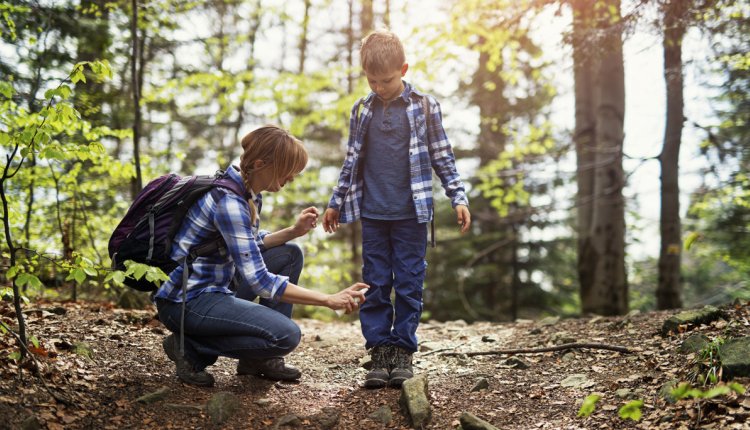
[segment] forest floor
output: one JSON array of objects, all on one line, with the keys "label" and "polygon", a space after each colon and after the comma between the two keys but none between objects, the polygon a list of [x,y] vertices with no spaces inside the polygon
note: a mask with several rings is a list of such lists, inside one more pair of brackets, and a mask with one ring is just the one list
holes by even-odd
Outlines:
[{"label": "forest floor", "polygon": [[[286,360],[304,371],[299,383],[277,383],[235,373],[236,361],[224,358],[208,369],[217,379],[214,388],[198,388],[179,383],[160,343],[166,332],[151,310],[138,311],[115,309],[110,304],[45,302],[26,305],[25,314],[30,333],[40,341],[34,359],[20,364],[8,357],[15,349],[15,340],[7,333],[0,335],[0,428],[95,429],[212,429],[289,429],[410,429],[410,423],[399,407],[400,389],[369,390],[362,388],[364,353],[358,322],[298,320],[304,334],[300,346]],[[678,352],[683,340],[692,333],[700,332],[711,338],[750,335],[750,305],[746,303],[724,306],[727,317],[666,338],[659,334],[663,321],[675,312],[632,313],[628,316],[467,324],[462,321],[421,323],[419,330],[420,350],[415,356],[415,372],[427,376],[432,417],[425,429],[457,429],[462,412],[471,413],[501,429],[610,429],[631,428],[688,429],[693,428],[750,429],[750,391],[741,395],[734,392],[710,399],[667,402],[658,394],[661,387],[670,380],[688,381],[697,356]],[[522,355],[445,356],[445,352],[486,351],[503,348],[535,348],[571,342],[593,342],[628,347],[632,354],[588,348]],[[203,405],[218,392],[232,392],[240,401],[240,410],[219,426],[211,420]],[[631,399],[644,401],[639,422],[618,417],[618,410]],[[576,417],[584,398],[594,392],[602,397],[589,417]],[[0,317],[7,326],[16,326],[12,304],[0,301]],[[164,388],[165,399],[144,404],[135,399]],[[488,388],[472,391],[483,377]],[[32,374],[38,364],[44,383]],[[750,389],[750,378],[735,380]]]}]

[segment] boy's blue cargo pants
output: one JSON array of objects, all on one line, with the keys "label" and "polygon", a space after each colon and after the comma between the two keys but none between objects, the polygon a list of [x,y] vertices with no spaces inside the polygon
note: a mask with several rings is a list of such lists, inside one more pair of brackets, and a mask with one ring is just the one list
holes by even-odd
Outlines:
[{"label": "boy's blue cargo pants", "polygon": [[[361,218],[362,228],[363,281],[370,286],[359,312],[360,321],[367,349],[381,345],[392,344],[413,352],[417,352],[417,341],[416,332],[423,308],[422,297],[423,284],[426,270],[427,224],[417,222],[416,218],[407,220],[380,220]],[[395,301],[391,301],[391,291],[395,291]]]}]

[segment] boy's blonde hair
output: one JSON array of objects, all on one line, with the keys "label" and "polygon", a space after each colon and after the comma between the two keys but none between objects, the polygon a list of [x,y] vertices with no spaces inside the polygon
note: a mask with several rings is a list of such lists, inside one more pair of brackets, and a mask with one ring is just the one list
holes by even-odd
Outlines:
[{"label": "boy's blonde hair", "polygon": [[[284,129],[274,125],[266,125],[255,130],[246,135],[241,142],[243,150],[240,160],[240,169],[243,181],[248,191],[250,190],[250,182],[254,161],[263,160],[269,168],[274,169],[275,179],[280,179],[300,173],[305,167],[308,161],[308,154],[301,141],[297,139]],[[253,225],[257,217],[257,209],[251,200],[250,203]]]},{"label": "boy's blonde hair", "polygon": [[405,55],[403,46],[399,38],[393,33],[387,30],[378,30],[371,33],[363,39],[360,51],[361,66],[365,72],[378,74],[389,73],[399,69],[406,63]]}]

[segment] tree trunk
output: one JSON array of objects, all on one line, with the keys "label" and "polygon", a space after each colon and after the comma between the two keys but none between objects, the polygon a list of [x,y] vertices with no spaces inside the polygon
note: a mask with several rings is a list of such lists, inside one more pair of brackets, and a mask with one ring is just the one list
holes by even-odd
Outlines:
[{"label": "tree trunk", "polygon": [[140,96],[139,74],[138,67],[140,55],[139,54],[138,23],[138,0],[131,0],[132,13],[131,22],[132,53],[131,62],[131,79],[134,108],[134,118],[132,127],[133,133],[133,150],[136,176],[132,184],[131,191],[133,199],[142,188],[143,183],[140,162],[140,150],[139,145],[141,125]]},{"label": "tree trunk", "polygon": [[374,22],[373,0],[362,0],[362,9],[360,15],[360,24],[361,38],[363,38],[373,31],[374,27]]},{"label": "tree trunk", "polygon": [[[582,136],[589,134],[593,137],[593,155],[581,154],[580,158],[593,160],[593,165],[579,165],[578,169],[582,176],[578,181],[583,184],[584,190],[579,192],[579,201],[590,208],[590,212],[584,210],[579,219],[579,274],[581,282],[582,312],[609,315],[625,314],[628,308],[627,282],[624,257],[625,233],[623,186],[622,151],[624,115],[624,66],[622,50],[622,32],[619,0],[598,1],[599,7],[594,8],[594,2],[578,2],[596,18],[598,30],[597,46],[582,55],[596,55],[590,69],[593,82],[591,94],[580,86],[588,84],[578,80],[580,72],[576,66],[576,96],[584,95],[583,101],[576,100],[576,117],[578,121],[580,102],[583,116],[591,109],[589,118],[593,119],[593,130],[588,131],[587,123],[576,124],[577,138],[585,145]],[[593,102],[588,109],[583,106],[585,99]],[[579,48],[587,48],[580,43],[591,38],[578,39]],[[588,188],[593,180],[593,187]],[[580,24],[580,16],[576,20]]]},{"label": "tree trunk", "polygon": [[593,267],[592,260],[594,256],[591,251],[591,241],[588,233],[592,222],[594,190],[595,140],[596,123],[594,113],[593,86],[594,81],[593,77],[596,66],[597,58],[589,44],[593,26],[593,6],[591,0],[580,0],[571,2],[573,9],[573,44],[575,111],[575,128],[573,137],[575,145],[577,164],[577,195],[576,199],[577,215],[577,231],[578,235],[577,246],[578,261],[577,268],[579,279],[581,298],[588,297],[593,289]]},{"label": "tree trunk", "polygon": [[656,292],[657,308],[662,310],[682,307],[681,292],[680,271],[682,243],[681,238],[681,224],[679,210],[679,155],[684,118],[683,113],[683,85],[681,47],[686,28],[685,17],[689,2],[685,0],[671,0],[665,3],[663,49],[667,105],[665,134],[662,152],[659,158],[661,165],[661,204],[660,223],[661,243],[658,267],[658,284]]},{"label": "tree trunk", "polygon": [[310,9],[311,5],[311,0],[304,0],[304,15],[302,25],[302,29],[300,38],[299,59],[299,65],[298,72],[301,76],[304,74],[308,40],[309,14]]}]

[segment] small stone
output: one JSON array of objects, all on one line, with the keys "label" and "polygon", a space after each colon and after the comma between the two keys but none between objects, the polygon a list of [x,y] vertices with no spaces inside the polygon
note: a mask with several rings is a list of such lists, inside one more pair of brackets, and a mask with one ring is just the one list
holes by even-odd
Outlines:
[{"label": "small stone", "polygon": [[496,342],[496,339],[493,338],[489,336],[484,335],[486,336],[482,336],[481,341],[489,343]]},{"label": "small stone", "polygon": [[622,388],[615,391],[615,395],[619,398],[624,398],[622,399],[628,398],[631,394],[632,393],[630,389],[626,388]]},{"label": "small stone", "polygon": [[566,352],[561,358],[562,361],[567,362],[575,361],[576,357],[575,353],[571,352]]},{"label": "small stone", "polygon": [[703,324],[707,324],[720,318],[723,316],[723,312],[714,306],[706,306],[701,309],[684,311],[672,316],[663,323],[661,331],[662,335],[667,335],[670,333],[678,333],[680,326],[692,326]]},{"label": "small stone", "polygon": [[20,428],[22,430],[41,430],[41,425],[36,415],[31,415],[22,421]]},{"label": "small stone", "polygon": [[729,340],[720,346],[720,353],[724,375],[729,378],[744,377],[750,376],[750,337],[744,337],[735,339]]},{"label": "small stone", "polygon": [[460,424],[462,430],[498,430],[496,427],[485,421],[468,412],[463,412],[460,418]]},{"label": "small stone", "polygon": [[419,375],[407,380],[403,384],[399,402],[402,407],[407,413],[411,423],[414,428],[420,428],[429,422],[431,415],[431,409],[430,404],[427,398],[428,386],[426,377],[423,375]]},{"label": "small stone", "polygon": [[558,316],[549,316],[551,317],[546,317],[541,320],[537,323],[541,326],[550,326],[554,325],[558,323],[560,319]]},{"label": "small stone", "polygon": [[234,415],[240,409],[241,403],[239,398],[234,394],[230,392],[216,392],[209,400],[206,406],[206,411],[212,423],[216,425],[221,425]]},{"label": "small stone", "polygon": [[586,388],[595,385],[594,381],[589,380],[585,374],[574,374],[565,378],[560,384],[562,387],[577,388]]},{"label": "small stone", "polygon": [[658,392],[659,396],[669,403],[676,403],[677,399],[675,399],[671,393],[677,386],[680,381],[676,379],[672,379],[664,383]]},{"label": "small stone", "polygon": [[526,369],[530,367],[528,363],[527,363],[523,360],[517,357],[510,357],[503,362],[506,366],[517,369]]},{"label": "small stone", "polygon": [[489,383],[488,379],[483,377],[478,379],[474,386],[471,390],[471,392],[475,392],[487,389],[489,388]]},{"label": "small stone", "polygon": [[699,333],[692,334],[683,341],[679,348],[680,352],[685,354],[694,353],[698,353],[710,344],[709,338],[704,335]]},{"label": "small stone", "polygon": [[271,399],[267,398],[261,398],[257,400],[254,403],[260,406],[264,406],[268,405],[272,402]]},{"label": "small stone", "polygon": [[136,399],[137,402],[145,404],[150,404],[165,399],[168,395],[170,391],[168,387],[161,387],[160,389],[154,392],[148,393]]},{"label": "small stone", "polygon": [[392,411],[388,406],[384,405],[368,415],[371,420],[387,425],[391,423],[392,419]]}]

